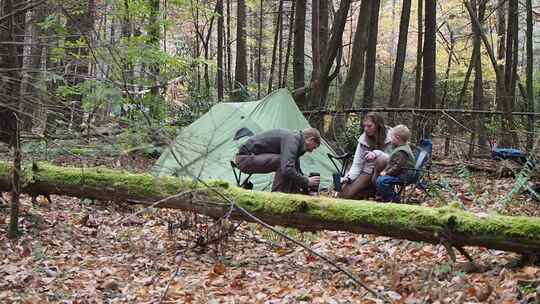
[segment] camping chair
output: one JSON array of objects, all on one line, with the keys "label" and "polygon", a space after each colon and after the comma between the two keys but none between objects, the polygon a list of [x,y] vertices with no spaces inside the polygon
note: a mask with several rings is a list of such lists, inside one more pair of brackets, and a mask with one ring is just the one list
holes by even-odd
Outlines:
[{"label": "camping chair", "polygon": [[234,161],[230,161],[231,166],[234,174],[237,185],[237,186],[248,190],[252,190],[253,188],[253,183],[249,180],[252,175],[253,174],[249,174],[242,182],[242,173]]},{"label": "camping chair", "polygon": [[527,154],[523,151],[518,149],[508,148],[497,148],[493,150],[492,151],[492,158],[496,160],[500,160],[504,159],[513,160],[517,162],[522,165],[526,163],[527,161]]},{"label": "camping chair", "polygon": [[[349,153],[344,153],[346,154],[336,156],[332,154],[328,153],[327,154],[328,158],[330,159],[337,171],[337,174],[333,174],[333,176],[334,190],[338,192],[341,191],[341,177],[343,177],[348,169],[349,165],[352,160],[353,154]],[[340,160],[341,162],[341,168],[339,165]],[[335,162],[338,161],[338,163]],[[339,176],[336,175],[339,174]]]},{"label": "camping chair", "polygon": [[[531,171],[535,170],[536,164],[536,160],[532,157],[528,157],[526,152],[518,149],[510,148],[496,148],[491,152],[492,159],[499,160],[512,160],[527,168]],[[526,190],[531,197],[539,201],[540,201],[540,197],[539,190],[535,184],[535,186],[527,185]]]},{"label": "camping chair", "polygon": [[[249,174],[242,182],[242,173],[236,163],[235,163],[233,159],[230,163],[233,173],[234,174],[237,186],[248,190],[252,190],[253,188],[253,183],[249,180],[252,175],[253,174]],[[254,134],[251,130],[245,127],[243,127],[236,131],[233,140],[239,140],[240,138],[245,137],[253,136]]]},{"label": "camping chair", "polygon": [[404,183],[396,185],[398,187],[397,192],[400,197],[402,202],[406,202],[406,193],[405,193],[407,186],[412,185],[412,190],[417,189],[421,190],[423,192],[427,193],[427,184],[426,180],[429,166],[431,165],[432,145],[432,139],[421,139],[419,143],[416,148],[415,155],[415,165],[413,169],[415,171],[414,176],[408,183]]},{"label": "camping chair", "polygon": [[[328,158],[330,159],[337,171],[340,175],[342,178],[345,174],[352,159],[353,154],[349,153],[346,153],[342,155],[336,156],[329,153],[327,153]],[[337,161],[341,161],[341,167],[338,166],[339,163],[336,163],[335,160]]]}]

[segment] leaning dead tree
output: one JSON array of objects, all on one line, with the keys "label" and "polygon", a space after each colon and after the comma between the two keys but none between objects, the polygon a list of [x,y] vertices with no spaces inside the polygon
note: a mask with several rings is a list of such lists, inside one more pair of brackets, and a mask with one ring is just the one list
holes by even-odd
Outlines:
[{"label": "leaning dead tree", "polygon": [[[171,177],[157,177],[147,174],[135,174],[100,168],[82,168],[60,167],[41,163],[27,167],[21,176],[23,180],[21,192],[35,196],[41,194],[54,194],[89,198],[115,202],[128,202],[148,204],[161,200],[155,207],[172,208],[204,214],[217,219],[228,213],[234,219],[253,221],[242,209],[270,224],[294,227],[307,231],[328,230],[337,230],[365,234],[374,234],[415,241],[421,241],[455,247],[461,250],[462,246],[478,246],[520,253],[535,257],[540,251],[540,219],[536,218],[503,216],[499,215],[477,215],[451,207],[435,208],[408,205],[375,203],[367,201],[357,201],[243,190],[222,181],[209,182],[209,187],[196,182],[191,179],[182,179]],[[0,161],[0,192],[11,188],[11,165]]]}]

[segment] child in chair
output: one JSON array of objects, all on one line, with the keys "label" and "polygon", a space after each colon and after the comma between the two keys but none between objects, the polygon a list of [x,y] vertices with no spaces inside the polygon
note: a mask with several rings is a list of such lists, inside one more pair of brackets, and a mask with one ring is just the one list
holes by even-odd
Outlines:
[{"label": "child in chair", "polygon": [[408,142],[411,134],[409,129],[404,125],[401,124],[394,127],[389,131],[391,140],[393,147],[388,164],[377,179],[376,184],[378,196],[384,201],[391,202],[400,202],[401,198],[394,190],[394,185],[406,185],[414,179],[415,172],[414,169],[414,162],[415,158],[411,148]]}]

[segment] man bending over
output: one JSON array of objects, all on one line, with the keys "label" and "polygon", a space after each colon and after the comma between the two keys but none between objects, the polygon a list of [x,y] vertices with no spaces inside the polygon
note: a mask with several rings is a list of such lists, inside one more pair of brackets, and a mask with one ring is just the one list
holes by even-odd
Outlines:
[{"label": "man bending over", "polygon": [[320,182],[320,176],[307,177],[303,175],[301,171],[299,158],[306,152],[312,152],[320,145],[321,139],[319,131],[314,128],[308,128],[300,131],[292,131],[284,129],[272,129],[256,135],[250,138],[240,147],[235,159],[237,165],[241,171],[248,174],[259,173],[268,173],[275,172],[275,174],[272,186],[272,191],[290,193],[307,193],[308,187],[318,186]]}]

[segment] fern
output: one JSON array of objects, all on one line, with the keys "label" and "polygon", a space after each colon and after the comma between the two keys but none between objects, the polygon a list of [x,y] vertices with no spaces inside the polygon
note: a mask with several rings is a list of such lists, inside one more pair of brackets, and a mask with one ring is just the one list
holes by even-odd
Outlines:
[{"label": "fern", "polygon": [[474,194],[477,192],[476,183],[474,176],[470,170],[469,170],[465,164],[461,163],[458,165],[458,169],[457,174],[460,178],[464,180],[464,181],[467,186],[467,190],[470,194]]},{"label": "fern", "polygon": [[437,183],[428,183],[428,193],[434,198],[438,205],[446,205],[446,201],[445,197],[444,192],[448,192],[451,197],[451,201],[456,201],[460,202],[457,192],[450,184],[448,180],[442,177]]},{"label": "fern", "polygon": [[[507,208],[509,204],[513,201],[513,197],[517,194],[522,192],[523,190],[529,188],[528,183],[533,173],[534,165],[536,163],[534,159],[529,161],[530,165],[524,165],[520,172],[516,175],[515,182],[512,188],[501,202],[498,208],[497,208],[499,212]],[[534,196],[538,197],[538,193],[532,191]]]}]

